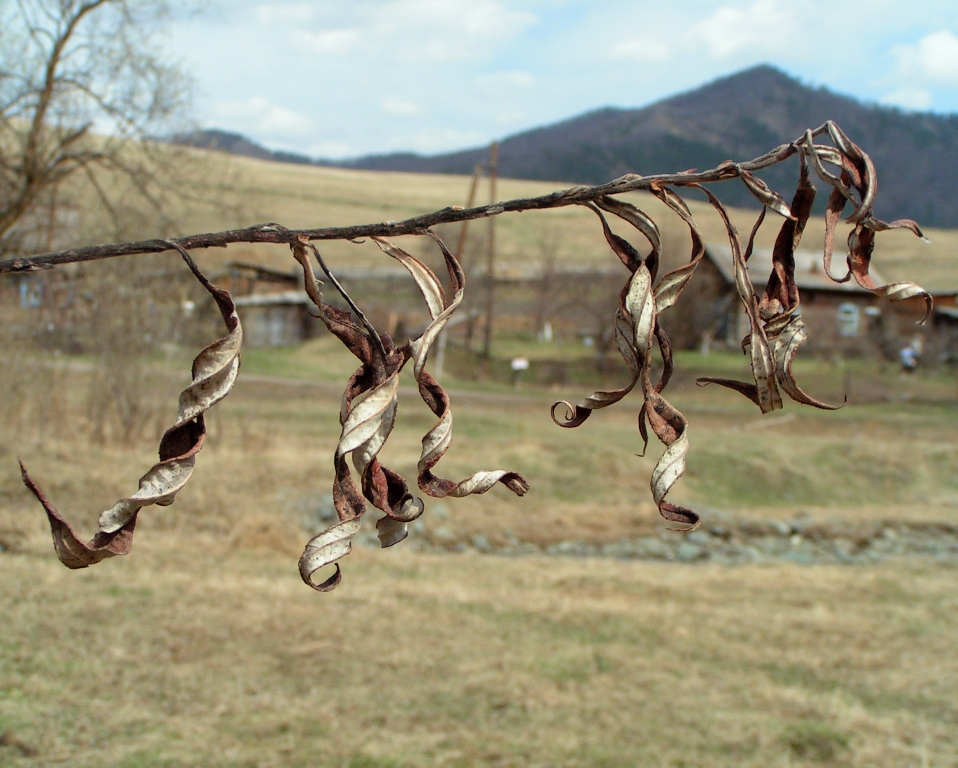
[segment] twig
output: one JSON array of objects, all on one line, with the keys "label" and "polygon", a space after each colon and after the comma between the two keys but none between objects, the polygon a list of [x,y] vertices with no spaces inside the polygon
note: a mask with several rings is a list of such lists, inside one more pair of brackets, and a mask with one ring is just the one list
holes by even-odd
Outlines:
[{"label": "twig", "polygon": [[[301,240],[351,240],[368,237],[389,237],[421,233],[440,224],[463,222],[511,212],[550,209],[591,202],[606,196],[635,191],[651,191],[664,185],[681,186],[722,181],[738,177],[742,171],[756,171],[775,165],[799,152],[796,142],[782,145],[761,157],[742,163],[725,162],[707,171],[643,176],[628,174],[605,184],[594,186],[577,186],[536,197],[515,199],[471,208],[448,207],[401,221],[391,221],[351,226],[308,229],[289,229],[273,223],[214,233],[200,234],[169,240],[158,239],[78,248],[23,258],[0,260],[0,273],[30,271],[64,264],[126,256],[162,252],[173,249],[175,244],[187,250],[227,246],[234,243],[265,243],[288,244]],[[810,133],[815,137],[827,132],[827,124]]]}]

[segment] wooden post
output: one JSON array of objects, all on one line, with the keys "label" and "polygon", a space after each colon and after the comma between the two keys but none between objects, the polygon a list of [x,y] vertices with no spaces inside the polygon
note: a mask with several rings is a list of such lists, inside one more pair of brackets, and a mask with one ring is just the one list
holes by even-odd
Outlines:
[{"label": "wooden post", "polygon": [[[483,165],[477,163],[475,166],[466,204],[465,208],[472,208],[474,204],[479,182],[483,169]],[[465,220],[462,225],[460,232],[455,254],[460,263],[462,262],[462,257],[465,246],[469,224],[469,220]]]},{"label": "wooden post", "polygon": [[[491,345],[493,329],[495,297],[495,217],[491,216],[488,220],[489,225],[488,238],[487,267],[487,296],[483,351],[483,356],[488,360],[491,355]],[[497,203],[498,142],[494,141],[490,148],[490,161],[489,165],[490,181],[490,204]]]},{"label": "wooden post", "polygon": [[[463,260],[463,254],[466,244],[469,220],[465,220],[462,225],[455,253],[467,276],[470,270],[471,260],[468,266]],[[470,208],[474,205],[480,179],[483,172],[483,166],[478,162],[475,166],[466,204],[466,208]],[[467,352],[471,352],[475,325],[474,319],[470,313],[470,319],[467,325],[466,332],[465,345]],[[441,333],[440,341],[444,341]]]}]

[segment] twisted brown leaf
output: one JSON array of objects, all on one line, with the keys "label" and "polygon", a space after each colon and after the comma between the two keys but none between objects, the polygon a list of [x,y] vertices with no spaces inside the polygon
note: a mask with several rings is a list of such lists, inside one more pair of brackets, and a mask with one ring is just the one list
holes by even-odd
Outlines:
[{"label": "twisted brown leaf", "polygon": [[46,511],[52,534],[56,553],[63,564],[70,568],[83,568],[97,563],[108,557],[127,554],[132,546],[133,533],[139,511],[149,505],[169,505],[191,477],[195,464],[196,455],[202,447],[206,432],[204,413],[228,394],[239,373],[242,329],[230,294],[211,284],[199,270],[185,251],[180,253],[199,281],[210,293],[218,307],[228,330],[228,334],[202,350],[193,361],[191,384],[180,393],[178,415],[175,424],[166,431],[159,446],[159,461],[140,479],[138,490],[131,496],[121,499],[100,515],[98,532],[89,543],[82,542],[20,462],[23,481]]},{"label": "twisted brown leaf", "polygon": [[[327,327],[363,363],[350,378],[343,396],[340,413],[341,433],[334,457],[333,501],[341,522],[309,541],[299,562],[300,573],[305,583],[318,591],[329,591],[341,582],[341,572],[338,565],[330,577],[318,584],[313,578],[317,571],[347,555],[351,549],[351,540],[360,529],[359,522],[366,509],[366,499],[396,523],[377,524],[382,546],[392,546],[406,537],[405,523],[414,519],[422,512],[422,504],[410,494],[403,477],[378,463],[377,455],[394,427],[397,406],[398,375],[408,357],[408,350],[397,350],[389,337],[378,334],[327,268],[316,248],[309,243],[300,241],[291,246],[294,257],[302,267],[305,289]],[[333,307],[325,302],[306,250],[311,251],[330,280],[354,309],[362,324],[356,324],[350,312]],[[349,454],[360,476],[361,489],[354,483],[347,459]]]},{"label": "twisted brown leaf", "polygon": [[432,321],[420,337],[408,343],[412,352],[414,374],[422,399],[440,420],[422,439],[422,449],[418,465],[418,486],[428,495],[438,498],[449,496],[458,497],[484,493],[500,482],[521,497],[530,488],[525,479],[517,472],[502,470],[485,470],[477,472],[458,482],[438,477],[431,471],[449,448],[452,438],[453,416],[448,395],[435,378],[425,371],[425,364],[431,346],[462,301],[465,284],[465,275],[458,261],[437,235],[429,230],[428,234],[436,242],[442,253],[454,290],[453,299],[447,303],[438,277],[422,262],[383,238],[372,238],[383,251],[401,263],[412,275],[424,297]]},{"label": "twisted brown leaf", "polygon": [[[589,206],[599,217],[607,242],[632,274],[621,292],[615,322],[617,346],[632,374],[629,384],[618,390],[596,392],[576,405],[561,401],[552,407],[552,418],[560,427],[580,426],[594,410],[606,407],[620,400],[641,381],[645,401],[639,419],[639,428],[643,441],[647,446],[646,417],[655,434],[667,448],[653,470],[651,482],[653,496],[662,517],[695,528],[700,520],[696,513],[667,501],[666,496],[685,469],[685,456],[688,449],[686,419],[661,394],[672,374],[671,344],[658,323],[659,312],[673,305],[705,252],[701,237],[687,208],[671,190],[661,189],[656,193],[690,224],[693,236],[692,255],[688,264],[667,274],[657,288],[653,288],[659,248],[658,228],[648,226],[649,217],[629,204],[615,205],[604,199],[598,206],[630,223],[649,240],[653,251],[643,259],[629,242],[612,232],[604,216],[596,207]],[[664,364],[663,377],[657,385],[652,385],[651,372],[653,338],[658,343]],[[559,405],[567,408],[566,420],[555,417]],[[663,306],[658,308],[659,295]]]},{"label": "twisted brown leaf", "polygon": [[[480,471],[457,483],[434,476],[431,471],[447,450],[452,436],[452,411],[447,393],[424,368],[430,348],[462,300],[465,278],[461,266],[439,237],[428,231],[442,252],[454,290],[453,300],[447,301],[439,278],[420,260],[383,238],[373,237],[378,247],[408,270],[424,297],[431,320],[423,334],[397,350],[389,336],[379,336],[371,326],[362,329],[346,313],[325,303],[305,250],[310,248],[327,275],[358,314],[357,308],[325,266],[316,248],[306,242],[293,244],[293,255],[303,268],[306,291],[326,324],[363,363],[351,377],[343,397],[340,416],[342,431],[334,456],[336,475],[332,496],[341,522],[310,540],[298,565],[304,582],[318,591],[330,591],[341,582],[341,571],[337,561],[350,552],[352,539],[360,529],[359,521],[365,510],[365,498],[386,514],[376,523],[381,546],[386,547],[399,543],[408,535],[406,524],[421,515],[424,503],[410,494],[404,478],[379,464],[377,457],[393,429],[398,406],[398,374],[410,358],[421,396],[440,420],[423,438],[418,480],[421,490],[434,497],[457,496],[484,493],[500,482],[521,497],[528,489],[528,484],[519,473],[504,470]],[[319,584],[313,577],[320,569],[335,563],[335,572]],[[346,460],[348,454],[362,480],[362,493],[354,483]]]}]

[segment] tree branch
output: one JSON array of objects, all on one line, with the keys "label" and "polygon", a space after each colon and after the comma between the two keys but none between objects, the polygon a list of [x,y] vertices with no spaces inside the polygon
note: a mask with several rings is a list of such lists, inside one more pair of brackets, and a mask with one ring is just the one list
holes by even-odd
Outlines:
[{"label": "tree branch", "polygon": [[[511,212],[551,209],[595,201],[604,196],[635,191],[648,191],[667,185],[683,187],[698,184],[719,182],[739,177],[742,171],[755,171],[775,165],[799,152],[796,142],[782,145],[757,159],[742,163],[725,162],[710,170],[643,176],[629,174],[602,185],[573,187],[537,197],[516,199],[470,208],[449,207],[401,221],[390,221],[343,227],[331,227],[312,229],[288,229],[278,224],[272,223],[214,233],[200,234],[170,240],[156,239],[126,243],[90,246],[34,256],[0,261],[0,273],[31,271],[63,264],[166,251],[178,246],[188,250],[227,246],[234,243],[264,243],[289,244],[301,239],[312,240],[350,240],[367,237],[386,237],[421,233],[436,225],[468,221]],[[811,133],[818,135],[826,132],[826,125]]]}]

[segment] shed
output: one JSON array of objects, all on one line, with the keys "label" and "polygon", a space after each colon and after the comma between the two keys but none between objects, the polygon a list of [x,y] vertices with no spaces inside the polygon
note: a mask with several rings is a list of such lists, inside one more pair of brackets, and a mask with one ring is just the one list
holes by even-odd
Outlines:
[{"label": "shed", "polygon": [[[860,287],[852,280],[842,283],[834,282],[824,271],[821,252],[798,250],[795,254],[795,281],[801,293],[800,311],[810,334],[806,347],[811,352],[857,356],[877,353],[894,359],[903,344],[908,343],[917,332],[927,336],[931,331],[917,328],[912,324],[924,315],[924,302],[919,299],[891,304]],[[717,341],[736,349],[749,331],[748,318],[735,290],[732,250],[727,244],[706,244],[706,257],[697,270],[696,278],[675,309],[676,314],[690,317],[693,325],[678,345],[706,349]],[[762,292],[772,269],[772,250],[755,248],[748,263],[750,278],[757,293]],[[877,284],[889,282],[874,266],[870,272]],[[843,260],[839,258],[834,262],[833,273],[841,274]],[[945,303],[954,302],[954,293],[943,295]]]},{"label": "shed", "polygon": [[294,291],[283,291],[274,293],[254,294],[235,298],[235,304],[243,325],[245,343],[252,347],[271,347],[296,345],[318,335],[320,323],[309,311],[311,304],[305,293]]}]

